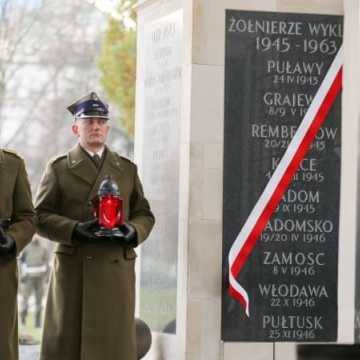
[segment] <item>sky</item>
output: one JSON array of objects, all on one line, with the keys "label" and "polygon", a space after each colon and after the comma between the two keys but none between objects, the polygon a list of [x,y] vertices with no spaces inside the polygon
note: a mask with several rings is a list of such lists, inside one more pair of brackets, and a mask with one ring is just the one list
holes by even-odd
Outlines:
[{"label": "sky", "polygon": [[[117,13],[116,8],[119,3],[127,0],[84,0],[98,8],[101,11],[107,14],[108,14],[115,19],[121,20],[123,19],[121,15]],[[136,28],[136,24],[128,17],[124,19],[125,25],[129,27],[130,28]]]},{"label": "sky", "polygon": [[[31,6],[35,7],[41,4],[42,0],[11,0],[10,1],[14,2],[19,3],[19,4],[24,3],[30,6],[28,7],[32,7]],[[4,4],[4,3],[9,1],[10,0],[4,0],[0,0],[0,5]]]}]

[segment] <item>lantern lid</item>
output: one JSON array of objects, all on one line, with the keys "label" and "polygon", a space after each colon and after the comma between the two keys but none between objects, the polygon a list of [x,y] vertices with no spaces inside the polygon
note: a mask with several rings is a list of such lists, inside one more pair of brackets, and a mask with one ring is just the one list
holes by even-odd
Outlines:
[{"label": "lantern lid", "polygon": [[104,180],[101,182],[98,193],[98,196],[101,197],[108,195],[116,196],[120,196],[120,191],[118,186],[116,182],[108,175],[109,176],[106,176]]}]

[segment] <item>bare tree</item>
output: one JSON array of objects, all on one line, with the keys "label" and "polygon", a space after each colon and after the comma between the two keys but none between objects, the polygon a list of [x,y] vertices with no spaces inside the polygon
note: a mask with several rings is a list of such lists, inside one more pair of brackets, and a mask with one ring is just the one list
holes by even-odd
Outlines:
[{"label": "bare tree", "polygon": [[15,97],[16,87],[12,87],[13,79],[18,71],[22,66],[22,61],[20,56],[25,46],[28,50],[31,45],[29,38],[31,30],[38,20],[38,12],[36,7],[29,6],[29,2],[22,0],[1,0],[0,3],[0,135],[1,133],[1,125],[4,123],[2,117],[5,103],[7,97]]},{"label": "bare tree", "polygon": [[[6,44],[7,50],[6,55],[0,52],[0,86],[3,86],[3,97],[0,101],[0,140],[3,146],[14,148],[26,158],[31,179],[35,190],[45,163],[52,156],[62,152],[69,147],[74,140],[70,135],[71,117],[67,114],[66,107],[75,99],[84,93],[93,89],[99,90],[99,82],[100,74],[96,65],[96,59],[100,51],[103,32],[107,22],[105,16],[90,4],[83,0],[46,0],[30,1],[31,5],[25,0],[0,0],[0,48]],[[118,129],[114,140],[127,154],[132,152],[132,142]],[[118,142],[120,136],[125,140]]]}]

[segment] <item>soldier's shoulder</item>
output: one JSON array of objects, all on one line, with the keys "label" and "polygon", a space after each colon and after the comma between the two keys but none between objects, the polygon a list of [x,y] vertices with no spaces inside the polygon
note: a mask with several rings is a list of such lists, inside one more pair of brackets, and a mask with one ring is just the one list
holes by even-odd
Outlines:
[{"label": "soldier's shoulder", "polygon": [[120,155],[119,154],[119,158],[123,161],[129,165],[134,166],[136,166],[134,162],[127,158]]},{"label": "soldier's shoulder", "polygon": [[22,159],[22,157],[15,151],[10,149],[4,148],[3,147],[3,151],[5,155],[13,157],[20,159]]},{"label": "soldier's shoulder", "polygon": [[132,167],[136,167],[136,164],[134,162],[127,158],[115,152],[114,153],[115,155],[120,162],[125,165]]},{"label": "soldier's shoulder", "polygon": [[23,162],[23,158],[15,151],[10,149],[4,148],[3,149],[3,153],[5,157],[12,161],[21,162]]},{"label": "soldier's shoulder", "polygon": [[55,165],[60,164],[65,161],[66,163],[67,155],[65,152],[64,154],[60,154],[53,157],[49,160],[49,165]]}]

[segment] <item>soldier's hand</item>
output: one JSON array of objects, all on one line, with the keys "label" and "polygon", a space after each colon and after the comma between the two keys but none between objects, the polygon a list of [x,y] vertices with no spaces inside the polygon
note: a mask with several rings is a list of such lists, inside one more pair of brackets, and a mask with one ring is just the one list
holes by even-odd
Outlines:
[{"label": "soldier's hand", "polygon": [[119,226],[119,230],[124,234],[124,237],[122,239],[126,244],[130,246],[135,247],[137,246],[137,236],[136,229],[131,224],[125,223],[124,224]]},{"label": "soldier's hand", "polygon": [[73,239],[75,239],[79,241],[88,242],[94,241],[98,240],[98,237],[94,234],[99,228],[98,221],[97,219],[93,219],[85,222],[80,222],[76,225],[74,230],[73,233]]},{"label": "soldier's hand", "polygon": [[9,235],[5,233],[4,229],[0,226],[0,257],[4,258],[4,257],[9,259],[15,256],[16,254],[16,244],[14,239]]}]

